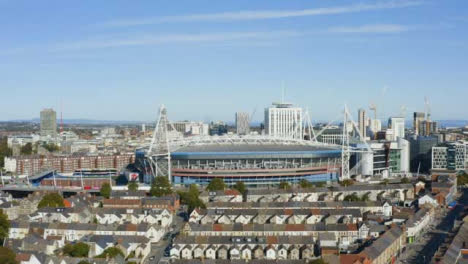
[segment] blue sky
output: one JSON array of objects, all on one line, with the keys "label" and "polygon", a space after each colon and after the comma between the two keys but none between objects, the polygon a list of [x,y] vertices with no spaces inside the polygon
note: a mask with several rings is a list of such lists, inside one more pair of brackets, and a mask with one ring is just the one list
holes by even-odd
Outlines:
[{"label": "blue sky", "polygon": [[256,112],[254,120],[262,120],[263,108],[280,99],[283,85],[285,89],[285,99],[309,110],[313,120],[335,119],[346,102],[354,113],[359,106],[368,109],[370,102],[377,104],[379,116],[399,115],[405,105],[408,118],[414,110],[424,111],[424,97],[429,98],[433,119],[468,119],[468,2],[464,0],[346,1],[313,0],[263,1],[240,0],[226,1],[61,1],[0,0],[0,86],[3,101],[0,105],[0,120],[37,118],[42,107],[53,107],[59,111],[62,104],[64,118],[79,118],[117,120],[154,120],[160,103],[167,106],[170,119],[215,120],[232,121],[236,111]]}]

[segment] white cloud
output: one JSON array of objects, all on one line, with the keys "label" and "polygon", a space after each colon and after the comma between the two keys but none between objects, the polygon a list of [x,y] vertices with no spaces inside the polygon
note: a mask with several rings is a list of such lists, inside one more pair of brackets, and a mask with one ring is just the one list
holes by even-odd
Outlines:
[{"label": "white cloud", "polygon": [[132,26],[156,24],[174,22],[188,22],[229,21],[256,20],[296,17],[341,14],[368,11],[388,9],[402,8],[420,5],[424,2],[420,0],[394,0],[392,1],[384,1],[368,4],[357,4],[345,6],[319,8],[296,10],[283,10],[279,11],[271,10],[245,11],[204,14],[199,14],[157,17],[155,18],[139,19],[117,20],[104,23],[107,26]]},{"label": "white cloud", "polygon": [[327,30],[327,32],[334,33],[396,33],[405,32],[411,30],[411,27],[403,25],[393,24],[375,24],[373,25],[366,25],[351,27],[332,27]]},{"label": "white cloud", "polygon": [[102,39],[73,42],[60,44],[53,47],[52,51],[60,51],[86,49],[109,48],[116,47],[133,46],[154,45],[172,43],[176,43],[219,42],[246,40],[264,40],[299,36],[305,34],[295,31],[274,31],[270,32],[236,32],[220,33],[198,34],[180,34],[158,35],[147,35],[137,36],[130,38]]}]

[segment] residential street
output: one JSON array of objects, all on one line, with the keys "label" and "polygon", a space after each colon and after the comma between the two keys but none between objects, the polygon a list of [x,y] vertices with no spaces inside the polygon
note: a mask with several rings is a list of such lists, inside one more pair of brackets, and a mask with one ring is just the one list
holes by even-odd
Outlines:
[{"label": "residential street", "polygon": [[174,216],[174,220],[172,224],[173,230],[168,232],[160,242],[156,243],[152,243],[151,247],[151,251],[148,256],[143,263],[150,264],[162,263],[165,261],[160,261],[164,259],[165,251],[167,251],[166,257],[169,257],[168,253],[169,247],[172,243],[173,238],[179,233],[184,224],[184,216],[185,212],[178,211],[176,216]]},{"label": "residential street", "polygon": [[468,205],[468,189],[458,190],[463,193],[458,201],[459,205],[452,210],[448,210],[447,214],[442,216],[442,218],[435,218],[436,228],[430,228],[425,234],[412,244],[409,244],[399,260],[400,263],[422,264],[429,263],[440,245],[444,242],[448,232],[453,228],[454,222],[458,216],[463,210],[463,206]]}]

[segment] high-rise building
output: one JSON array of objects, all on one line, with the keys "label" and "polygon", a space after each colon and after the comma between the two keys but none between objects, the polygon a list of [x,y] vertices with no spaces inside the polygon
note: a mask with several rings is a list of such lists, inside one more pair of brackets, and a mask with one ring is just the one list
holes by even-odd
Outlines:
[{"label": "high-rise building", "polygon": [[393,137],[392,140],[396,140],[399,138],[404,138],[405,136],[405,121],[403,117],[392,117],[389,119],[388,126],[388,127],[392,129],[393,133]]},{"label": "high-rise building", "polygon": [[267,134],[274,137],[292,138],[299,139],[303,139],[302,109],[303,108],[297,107],[293,107],[292,104],[286,103],[275,103],[270,107],[265,109],[265,129]]},{"label": "high-rise building", "polygon": [[376,139],[376,136],[377,132],[381,131],[382,127],[381,122],[379,119],[371,119],[369,129],[374,139]]},{"label": "high-rise building", "polygon": [[432,148],[438,144],[438,137],[434,136],[412,136],[408,138],[410,145],[410,168],[411,172],[415,172],[420,171],[418,172],[424,173],[428,172],[431,168],[432,157],[431,156]]},{"label": "high-rise building", "polygon": [[437,123],[436,121],[424,120],[420,122],[419,121],[419,125],[418,132],[419,130],[419,135],[426,136],[428,136],[438,132],[438,128]]},{"label": "high-rise building", "polygon": [[47,109],[43,109],[40,113],[40,132],[41,136],[47,136],[56,137],[57,135],[57,126],[56,113],[53,109],[49,108]]},{"label": "high-rise building", "polygon": [[450,170],[455,171],[466,170],[468,167],[468,142],[464,141],[457,142],[451,142],[447,143],[442,146],[432,147],[432,169],[443,170]]},{"label": "high-rise building", "polygon": [[366,138],[366,113],[364,109],[359,109],[358,112],[358,121],[359,131],[363,138]]},{"label": "high-rise building", "polygon": [[419,112],[414,112],[413,117],[413,128],[414,132],[416,135],[420,135],[419,127],[421,122],[425,120],[425,113]]},{"label": "high-rise building", "polygon": [[250,130],[250,118],[248,113],[242,112],[237,112],[235,116],[236,133],[239,135],[244,135],[249,134]]}]

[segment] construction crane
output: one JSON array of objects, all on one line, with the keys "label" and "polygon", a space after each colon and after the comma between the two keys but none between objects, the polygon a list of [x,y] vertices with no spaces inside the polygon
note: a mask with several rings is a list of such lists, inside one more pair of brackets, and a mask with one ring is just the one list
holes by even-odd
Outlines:
[{"label": "construction crane", "polygon": [[429,101],[426,95],[424,99],[425,105],[425,116],[427,121],[430,121],[431,119],[431,113]]}]

